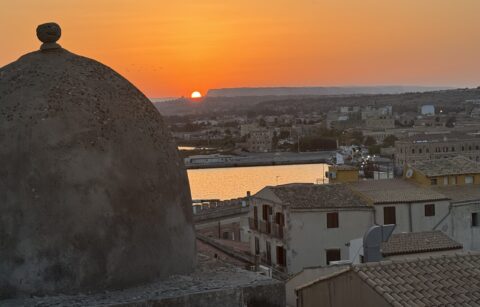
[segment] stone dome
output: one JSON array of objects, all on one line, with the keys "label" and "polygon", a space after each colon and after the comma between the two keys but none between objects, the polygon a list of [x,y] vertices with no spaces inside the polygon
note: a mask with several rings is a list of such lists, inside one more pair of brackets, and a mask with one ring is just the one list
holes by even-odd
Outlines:
[{"label": "stone dome", "polygon": [[96,61],[71,53],[50,40],[47,47],[25,55],[0,70],[0,299],[30,294],[41,295],[61,293],[73,293],[122,288],[180,273],[187,273],[193,270],[196,260],[195,241],[189,185],[183,162],[160,114],[147,98],[129,82],[110,68]]}]

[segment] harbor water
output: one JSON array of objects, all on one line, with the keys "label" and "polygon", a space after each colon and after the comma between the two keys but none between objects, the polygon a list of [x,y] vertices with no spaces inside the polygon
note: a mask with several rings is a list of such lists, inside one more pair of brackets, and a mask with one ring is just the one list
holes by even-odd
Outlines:
[{"label": "harbor water", "polygon": [[257,192],[265,186],[292,183],[325,183],[328,181],[324,177],[325,173],[328,169],[327,164],[320,163],[318,164],[306,164],[288,165],[266,166],[242,167],[202,169],[192,169],[188,170],[188,174],[193,200],[208,199],[219,199],[223,200],[246,196],[247,190],[253,194]]}]

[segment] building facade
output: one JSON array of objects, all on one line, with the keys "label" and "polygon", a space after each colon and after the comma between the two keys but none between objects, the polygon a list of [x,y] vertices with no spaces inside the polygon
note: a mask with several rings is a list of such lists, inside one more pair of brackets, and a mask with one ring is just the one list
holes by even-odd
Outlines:
[{"label": "building facade", "polygon": [[395,142],[395,163],[397,167],[404,167],[406,164],[413,163],[420,161],[425,161],[453,157],[460,155],[464,156],[474,161],[480,161],[480,138],[462,134],[427,135],[423,134],[419,134],[407,139],[399,140]]},{"label": "building facade", "polygon": [[346,185],[340,184],[321,185],[307,184],[290,184],[273,187],[266,187],[252,197],[250,208],[249,221],[251,232],[250,241],[252,254],[259,255],[262,260],[266,264],[290,274],[298,272],[309,266],[327,265],[331,262],[348,258],[348,248],[345,244],[362,233],[373,224],[373,209],[366,204],[362,199],[351,191]]},{"label": "building facade", "polygon": [[266,129],[256,129],[258,130],[253,130],[249,133],[247,141],[247,147],[248,151],[253,152],[268,152],[272,151],[273,147],[273,131]]}]

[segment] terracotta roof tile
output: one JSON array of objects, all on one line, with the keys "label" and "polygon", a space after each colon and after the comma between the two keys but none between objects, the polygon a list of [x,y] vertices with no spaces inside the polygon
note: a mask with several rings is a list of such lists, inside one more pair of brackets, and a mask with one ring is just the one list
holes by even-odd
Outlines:
[{"label": "terracotta roof tile", "polygon": [[375,204],[401,203],[410,202],[419,202],[441,200],[448,199],[446,196],[432,189],[421,187],[404,179],[386,179],[384,180],[367,180],[349,184],[351,188],[369,199]]},{"label": "terracotta roof tile", "polygon": [[418,170],[422,173],[428,177],[442,176],[449,175],[471,174],[480,173],[480,164],[465,157],[461,156],[457,156],[452,158],[438,159],[427,160],[423,161],[419,161],[413,164],[411,168]]},{"label": "terracotta roof tile", "polygon": [[353,266],[353,271],[391,304],[395,306],[436,306],[441,305],[476,306],[480,304],[480,253],[435,257],[388,262],[380,262],[373,265],[362,264]]},{"label": "terracotta roof tile", "polygon": [[321,185],[313,184],[285,184],[287,185],[272,186],[268,187],[282,202],[282,204],[295,208],[367,208],[369,207],[367,202],[351,190],[344,184],[325,184]]},{"label": "terracotta roof tile", "polygon": [[404,254],[421,253],[426,252],[450,250],[457,249],[461,249],[462,245],[452,239],[447,235],[440,231],[428,231],[424,232],[401,233],[392,235],[387,242],[382,243],[381,250],[383,255],[386,256]]}]

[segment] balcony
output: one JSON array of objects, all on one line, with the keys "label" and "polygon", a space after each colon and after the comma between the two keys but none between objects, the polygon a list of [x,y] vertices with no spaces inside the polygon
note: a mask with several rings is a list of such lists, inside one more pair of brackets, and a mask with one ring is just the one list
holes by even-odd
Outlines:
[{"label": "balcony", "polygon": [[259,221],[259,230],[261,233],[270,234],[271,232],[271,223],[267,221]]},{"label": "balcony", "polygon": [[284,237],[284,229],[283,225],[278,224],[274,223],[272,225],[272,235],[277,238],[279,239],[283,239]]},{"label": "balcony", "polygon": [[251,218],[247,219],[249,220],[249,228],[252,230],[258,230],[258,219]]}]

